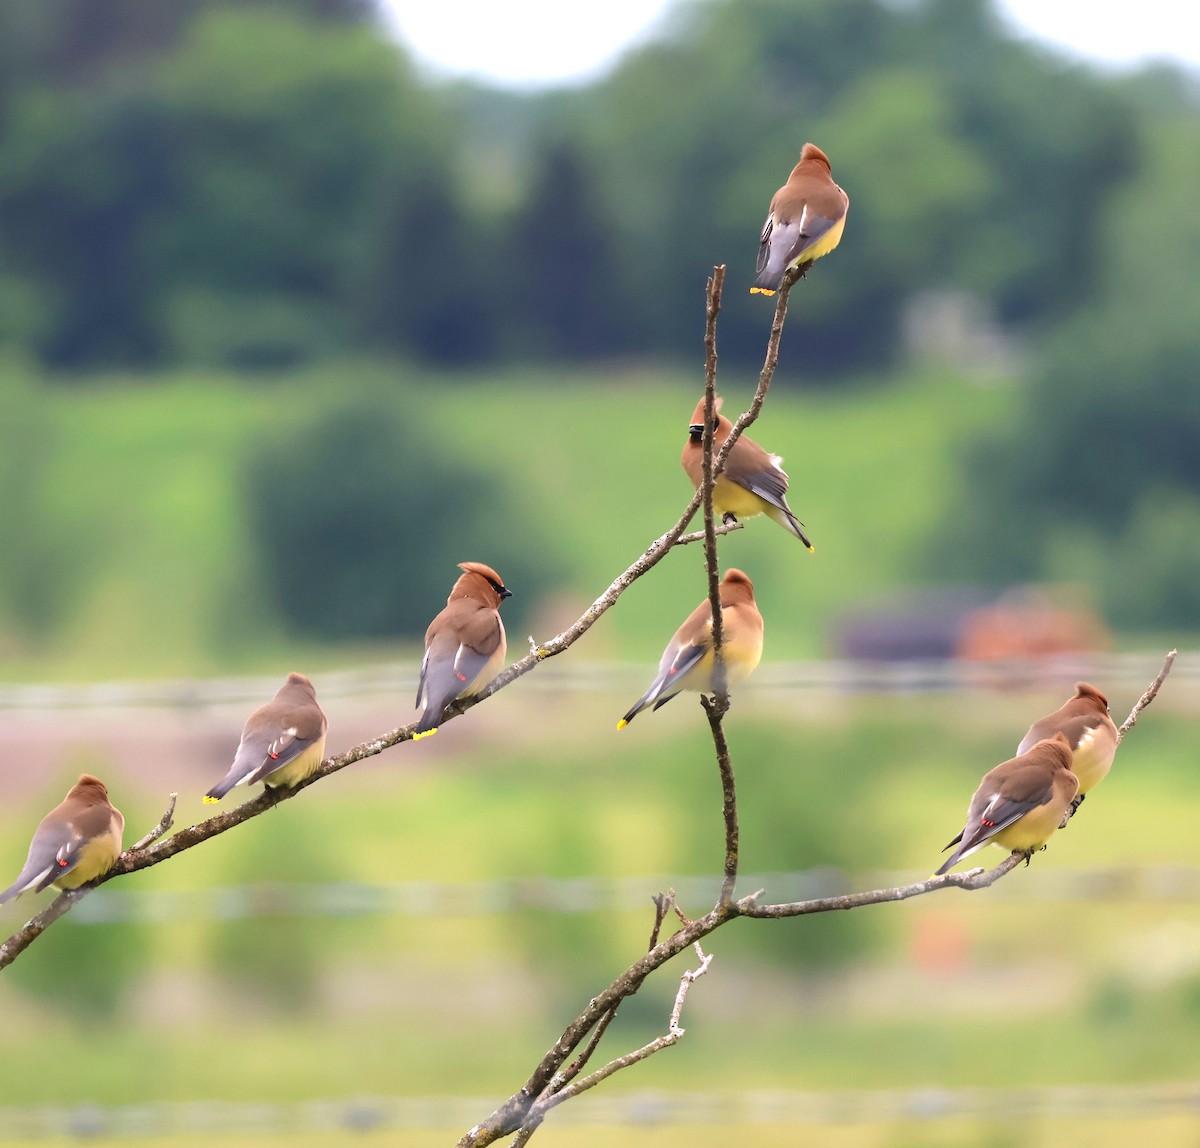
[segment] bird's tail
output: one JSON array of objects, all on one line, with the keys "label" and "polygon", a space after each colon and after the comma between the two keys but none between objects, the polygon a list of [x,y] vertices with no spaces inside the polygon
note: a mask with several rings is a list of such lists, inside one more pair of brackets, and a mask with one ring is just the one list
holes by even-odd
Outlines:
[{"label": "bird's tail", "polygon": [[225,796],[228,792],[238,784],[239,778],[232,770],[220,781],[213,786],[204,796],[204,803],[215,803]]},{"label": "bird's tail", "polygon": [[814,547],[804,530],[804,526],[788,508],[770,507],[766,512],[773,520],[793,533],[803,544],[809,552],[816,552]]},{"label": "bird's tail", "polygon": [[948,849],[954,845],[958,846],[951,855],[935,873],[934,876],[940,876],[945,874],[961,860],[980,849],[987,844],[990,838],[970,843],[963,841],[963,833],[956,838],[944,848]]}]

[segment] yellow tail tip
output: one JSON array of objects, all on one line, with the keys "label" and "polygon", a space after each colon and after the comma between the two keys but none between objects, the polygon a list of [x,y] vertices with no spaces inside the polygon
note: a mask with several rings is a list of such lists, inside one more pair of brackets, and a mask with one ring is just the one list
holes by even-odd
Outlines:
[{"label": "yellow tail tip", "polygon": [[773,289],[770,289],[758,287],[750,287],[750,293],[752,294],[759,293],[768,296],[772,296],[777,292]]},{"label": "yellow tail tip", "polygon": [[216,804],[219,802],[219,798],[208,795],[203,796],[203,803],[207,805],[210,804]]},{"label": "yellow tail tip", "polygon": [[810,544],[806,547],[809,553],[815,553],[815,546]]},{"label": "yellow tail tip", "polygon": [[414,734],[412,740],[416,741],[426,737],[432,736],[438,732],[439,727],[434,727],[432,729]]},{"label": "yellow tail tip", "polygon": [[624,718],[618,722],[616,727],[618,731],[623,729],[630,723]]}]

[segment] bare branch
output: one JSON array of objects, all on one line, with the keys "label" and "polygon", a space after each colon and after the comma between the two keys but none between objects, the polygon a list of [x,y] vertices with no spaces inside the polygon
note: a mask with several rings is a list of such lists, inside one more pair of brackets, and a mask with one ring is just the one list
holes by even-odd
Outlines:
[{"label": "bare branch", "polygon": [[1013,853],[992,870],[975,869],[962,873],[953,873],[905,886],[789,904],[758,906],[755,894],[726,905],[718,905],[703,916],[689,922],[626,969],[608,987],[591,1000],[544,1057],[524,1086],[485,1120],[468,1131],[458,1142],[458,1148],[479,1148],[520,1130],[552,1075],[611,1005],[637,992],[647,977],[676,955],[739,916],[764,918],[797,916],[907,899],[948,888],[979,889],[988,887],[1016,867],[1025,858]]},{"label": "bare branch", "polygon": [[1156,678],[1138,700],[1123,724],[1118,728],[1118,744],[1135,724],[1141,712],[1145,708],[1153,701],[1171,669],[1177,656],[1177,649],[1172,649],[1168,653]]},{"label": "bare branch", "polygon": [[66,913],[91,890],[91,886],[85,885],[75,889],[61,892],[52,902],[0,945],[0,969],[7,966],[51,925]]},{"label": "bare branch", "polygon": [[[1012,853],[991,869],[975,868],[964,872],[947,874],[905,885],[792,903],[760,904],[761,891],[727,903],[720,903],[702,917],[690,922],[680,914],[684,924],[674,935],[659,943],[612,982],[603,992],[593,998],[547,1053],[525,1085],[488,1118],[467,1132],[458,1143],[458,1148],[480,1148],[521,1129],[536,1099],[542,1095],[541,1082],[549,1079],[601,1015],[613,1003],[637,992],[648,976],[680,952],[736,918],[779,919],[902,901],[952,888],[974,891],[988,888],[1027,860],[1022,853]],[[1170,653],[1159,676],[1136,706],[1127,727],[1132,726],[1137,714],[1153,697],[1169,671],[1175,651]],[[577,1083],[580,1088],[590,1077]]]},{"label": "bare branch", "polygon": [[692,984],[707,972],[713,959],[712,954],[705,954],[697,940],[694,945],[699,961],[698,967],[683,972],[669,1020],[668,1031],[640,1048],[613,1059],[596,1071],[538,1102],[531,1110],[530,1114],[513,1143],[513,1148],[519,1148],[526,1143],[551,1109],[599,1084],[619,1071],[629,1067],[678,1042],[686,1033],[680,1022],[687,994]]},{"label": "bare branch", "polygon": [[[746,525],[738,519],[725,523],[715,525],[713,533],[718,536],[744,529]],[[705,530],[701,530],[682,535],[676,540],[675,546],[681,546],[696,542],[703,542],[706,538]]]},{"label": "bare branch", "polygon": [[955,887],[971,890],[986,889],[1026,859],[1024,854],[1012,853],[992,869],[975,868],[961,873],[949,873],[906,885],[799,902],[761,905],[757,903],[757,894],[748,896],[734,903],[734,908],[740,916],[764,919],[778,919],[841,910],[848,910],[874,904],[903,901],[941,889]]},{"label": "bare branch", "polygon": [[701,703],[705,711],[714,742],[722,788],[722,801],[725,830],[725,855],[722,886],[718,903],[723,906],[728,905],[732,898],[737,876],[739,856],[739,826],[737,814],[735,780],[728,743],[724,733],[722,721],[724,710],[720,705],[720,699],[710,700],[702,695]]},{"label": "bare branch", "polygon": [[713,465],[713,453],[716,412],[715,390],[717,369],[716,325],[720,307],[726,266],[715,266],[707,286],[706,329],[705,334],[705,411],[702,441],[702,495],[705,560],[709,600],[711,612],[714,661],[713,672],[714,693],[723,714],[728,704],[723,649],[723,619],[720,601],[719,584],[720,580],[714,523],[713,494],[715,479]]},{"label": "bare branch", "polygon": [[[619,1007],[619,1000],[601,1018],[584,1050],[576,1060],[554,1076],[541,1094],[513,1142],[512,1148],[518,1148],[526,1143],[540,1125],[549,1106],[544,1104],[550,1097],[559,1092],[585,1067],[598,1046],[607,1028],[615,1017]],[[663,894],[655,894],[652,898],[656,911],[647,951],[653,950],[658,943],[661,926],[668,912],[676,907],[674,888]],[[536,1111],[539,1106],[544,1106],[540,1115]]]},{"label": "bare branch", "polygon": [[163,815],[158,824],[134,844],[130,850],[135,852],[152,844],[164,835],[174,825],[174,812],[178,796],[178,792],[171,792],[169,796],[168,804]]}]

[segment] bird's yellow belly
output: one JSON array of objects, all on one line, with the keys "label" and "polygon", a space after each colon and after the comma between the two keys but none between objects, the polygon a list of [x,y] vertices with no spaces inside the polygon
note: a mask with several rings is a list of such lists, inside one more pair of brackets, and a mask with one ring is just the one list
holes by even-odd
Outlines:
[{"label": "bird's yellow belly", "polygon": [[[722,655],[726,679],[726,689],[731,691],[742,683],[757,666],[761,658],[761,646],[746,642],[727,643],[723,646]],[[716,658],[710,649],[686,674],[678,689],[709,693],[714,692],[713,673]]]},{"label": "bird's yellow belly", "polygon": [[473,696],[481,692],[497,675],[503,667],[506,653],[505,645],[503,641],[478,674],[458,696],[463,698]]},{"label": "bird's yellow belly", "polygon": [[59,889],[74,889],[107,872],[113,865],[121,850],[121,843],[115,834],[108,834],[94,839],[80,850],[78,861],[71,871],[52,883]]},{"label": "bird's yellow belly", "polygon": [[293,787],[313,774],[320,766],[324,757],[325,741],[323,737],[287,764],[266,776],[263,783],[270,788]]},{"label": "bird's yellow belly", "polygon": [[992,838],[993,842],[1011,851],[1029,851],[1041,848],[1059,826],[1066,811],[1068,802],[1052,801],[1031,811],[1012,825],[998,833]]},{"label": "bird's yellow belly", "polygon": [[1074,753],[1071,770],[1079,780],[1079,794],[1085,794],[1106,777],[1112,765],[1115,754],[1115,745],[1102,739],[1094,733],[1082,739]]},{"label": "bird's yellow belly", "polygon": [[835,249],[838,245],[842,236],[846,216],[844,215],[814,244],[802,253],[796,262],[803,262],[814,261]]},{"label": "bird's yellow belly", "polygon": [[740,519],[762,514],[768,509],[768,505],[761,497],[722,476],[717,479],[714,489],[713,502],[715,512],[720,515],[731,514]]}]

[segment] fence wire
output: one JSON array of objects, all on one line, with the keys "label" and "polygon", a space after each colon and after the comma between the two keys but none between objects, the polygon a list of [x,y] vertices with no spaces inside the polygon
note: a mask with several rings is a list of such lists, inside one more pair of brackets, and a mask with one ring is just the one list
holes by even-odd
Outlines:
[{"label": "fence wire", "polygon": [[[671,876],[659,875],[624,877],[511,878],[471,882],[406,881],[382,884],[347,882],[318,884],[260,883],[187,890],[123,890],[104,886],[78,904],[64,922],[79,926],[125,923],[155,925],[183,921],[225,921],[277,917],[349,918],[373,917],[470,917],[531,911],[564,915],[645,910],[650,895],[673,887],[681,906],[713,903],[723,882],[720,874]],[[1045,870],[1036,882],[1000,882],[988,894],[996,900],[1031,902],[1123,901],[1193,903],[1200,900],[1200,865],[1161,865],[1081,870]],[[751,873],[739,878],[739,890],[766,889],[764,901],[787,902],[839,895],[860,889],[893,887],[926,878],[926,872],[885,872],[852,876],[830,867],[786,872]]]},{"label": "fence wire", "polygon": [[[983,662],[959,660],[873,661],[829,659],[763,664],[755,673],[755,689],[847,694],[993,691],[1085,678],[1102,682],[1109,693],[1141,690],[1155,677],[1162,663],[1162,652],[1150,653],[1094,654]],[[231,705],[258,704],[278,688],[279,675],[129,682],[0,684],[0,710],[36,712],[72,710],[161,708],[190,710]],[[348,670],[313,672],[322,700],[407,695],[415,691],[420,657]],[[524,679],[523,688],[557,691],[591,691],[608,686],[618,690],[644,683],[646,665],[599,663],[555,658]],[[1182,654],[1171,672],[1172,691],[1200,683],[1200,657]]]},{"label": "fence wire", "polygon": [[[676,1125],[735,1126],[770,1125],[804,1126],[930,1122],[958,1119],[1011,1123],[1042,1119],[1148,1119],[1200,1115],[1200,1081],[1138,1084],[1048,1085],[1013,1088],[923,1088],[886,1090],[695,1092],[636,1091],[585,1094],[556,1110],[550,1120],[560,1125],[646,1127]],[[428,1096],[325,1099],[286,1103],[206,1101],[155,1102],[130,1105],[41,1106],[0,1108],[0,1141],[162,1137],[303,1134],[469,1128],[495,1107],[499,1097]]]}]

